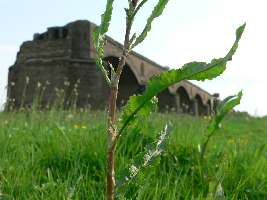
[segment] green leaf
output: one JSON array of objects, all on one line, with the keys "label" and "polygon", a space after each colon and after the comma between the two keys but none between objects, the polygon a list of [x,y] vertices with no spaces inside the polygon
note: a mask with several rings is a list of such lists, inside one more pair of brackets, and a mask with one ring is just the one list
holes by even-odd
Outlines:
[{"label": "green leaf", "polygon": [[[159,0],[157,4],[154,8],[152,12],[152,13],[147,20],[145,27],[142,32],[136,39],[134,43],[131,47],[132,48],[136,47],[136,46],[142,42],[143,42],[146,37],[148,33],[151,29],[152,25],[152,21],[153,22],[155,18],[159,17],[163,12],[163,11],[169,0]],[[140,4],[139,3],[140,7],[137,7],[137,12],[143,5],[143,4],[147,2],[146,0],[144,2],[143,0]],[[134,15],[136,14],[135,12]]]},{"label": "green leaf", "polygon": [[100,46],[101,45],[101,41],[103,41],[103,37],[107,32],[109,28],[110,23],[113,10],[113,4],[114,0],[107,0],[106,6],[106,10],[105,11],[101,16],[101,23],[94,31],[93,36],[93,40],[96,48]]},{"label": "green leaf", "polygon": [[218,113],[218,111],[222,109],[222,106],[230,100],[234,98],[235,96],[236,95],[233,95],[226,97],[224,100],[220,101],[221,102],[217,105],[216,106],[215,111],[216,109],[216,113]]},{"label": "green leaf", "polygon": [[166,124],[164,128],[159,134],[156,144],[154,148],[151,148],[152,144],[148,147],[146,152],[142,152],[136,156],[136,158],[131,162],[130,166],[119,174],[119,179],[118,179],[116,187],[121,187],[130,182],[134,180],[139,173],[144,169],[151,165],[155,160],[155,159],[159,157],[165,149],[166,143],[167,140],[171,132],[172,128],[172,124],[170,123]]},{"label": "green leaf", "polygon": [[218,106],[217,111],[215,116],[212,120],[207,130],[207,134],[205,140],[201,146],[200,153],[200,160],[203,161],[205,152],[206,152],[207,146],[209,142],[211,137],[213,136],[215,132],[219,127],[221,122],[228,112],[232,110],[236,105],[239,105],[242,97],[242,91],[241,91],[236,95],[230,96],[224,99]]},{"label": "green leaf", "polygon": [[133,19],[135,16],[142,7],[148,0],[142,0],[140,4],[139,2],[139,4],[135,10],[132,17]]},{"label": "green leaf", "polygon": [[219,104],[217,112],[215,117],[212,121],[209,127],[208,128],[208,133],[211,134],[217,129],[218,129],[221,122],[227,113],[233,109],[236,105],[240,104],[240,101],[242,97],[242,91],[241,91],[236,95],[228,97]]},{"label": "green leaf", "polygon": [[[221,74],[225,71],[227,62],[228,61],[232,60],[232,57],[235,53],[238,47],[238,44],[241,38],[245,28],[246,24],[241,25],[236,31],[236,39],[232,47],[228,53],[224,58],[214,59],[209,64],[203,63],[199,63],[199,67],[196,63],[194,66],[196,68],[198,67],[204,69],[203,70],[203,71],[194,75],[195,76],[190,77],[189,80],[203,80],[208,79],[210,80]],[[183,66],[186,67],[187,67],[187,65]]]},{"label": "green leaf", "polygon": [[106,8],[105,12],[101,15],[101,24],[97,27],[95,29],[92,36],[94,45],[96,49],[97,54],[96,63],[104,75],[105,78],[108,84],[110,85],[110,80],[108,76],[108,73],[103,64],[102,58],[104,54],[105,36],[109,28],[110,23],[113,10],[113,4],[114,0],[107,0]]},{"label": "green leaf", "polygon": [[[140,109],[138,113],[138,118],[136,115],[132,115],[133,109],[134,111],[137,105],[141,105],[143,102],[141,97],[140,99],[140,96],[133,95],[135,96],[131,96],[129,101],[127,102],[131,101],[131,103],[124,107],[123,110],[123,115],[126,116],[132,116],[128,119],[132,121],[132,124],[134,124],[134,121],[141,121],[136,119],[141,118],[143,118],[150,115],[153,112],[157,110],[158,99],[155,97],[152,98],[143,105],[142,109]],[[123,121],[123,117],[119,119],[121,123],[125,123],[125,121]]]},{"label": "green leaf", "polygon": [[120,135],[130,122],[136,118],[136,114],[144,107],[147,109],[149,102],[153,97],[158,95],[158,94],[172,85],[183,80],[202,80],[202,81],[206,79],[210,80],[222,74],[226,67],[226,63],[230,60],[235,52],[245,27],[245,24],[237,29],[236,34],[236,39],[232,47],[225,57],[217,59],[213,59],[210,63],[200,62],[193,62],[186,64],[180,69],[175,69],[164,72],[158,75],[151,78],[147,83],[147,88],[143,95],[134,96],[130,98],[123,110],[121,118],[121,123],[122,125],[118,135]]}]

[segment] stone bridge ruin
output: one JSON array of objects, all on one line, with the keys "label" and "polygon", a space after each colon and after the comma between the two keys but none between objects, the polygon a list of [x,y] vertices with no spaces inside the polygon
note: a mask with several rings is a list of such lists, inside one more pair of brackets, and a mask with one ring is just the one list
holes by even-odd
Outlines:
[{"label": "stone bridge ruin", "polygon": [[[18,53],[15,64],[9,68],[8,81],[8,99],[7,106],[16,108],[33,105],[37,96],[38,101],[42,107],[49,108],[56,102],[61,91],[61,105],[67,108],[73,105],[79,107],[90,107],[94,109],[105,109],[107,105],[108,89],[102,74],[95,63],[96,53],[92,41],[92,31],[96,28],[94,24],[87,21],[80,21],[71,22],[65,26],[48,28],[46,32],[40,34],[36,32],[32,41],[27,41],[22,44]],[[189,81],[183,81],[170,87],[158,96],[159,102],[159,109],[162,111],[170,110],[182,113],[190,113],[196,115],[208,115],[211,111],[216,98],[204,90]],[[142,93],[145,89],[146,83],[149,78],[167,69],[163,67],[151,60],[135,52],[131,52],[128,58],[120,83],[118,101],[118,106],[123,105],[131,95]],[[122,45],[111,38],[107,36],[107,44],[105,48],[105,60],[116,66],[122,51]]]}]

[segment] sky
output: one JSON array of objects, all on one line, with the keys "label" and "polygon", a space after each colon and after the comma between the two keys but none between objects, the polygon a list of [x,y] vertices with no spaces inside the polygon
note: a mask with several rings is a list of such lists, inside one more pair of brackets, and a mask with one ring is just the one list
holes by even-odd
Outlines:
[{"label": "sky", "polygon": [[[172,68],[178,68],[189,61],[203,61],[207,62],[214,58],[223,57],[228,51],[235,39],[235,29],[246,22],[247,26],[244,34],[240,42],[239,48],[232,60],[228,65],[225,73],[212,81],[194,82],[210,93],[220,93],[221,99],[243,90],[244,96],[237,110],[249,112],[252,116],[260,116],[267,115],[266,92],[267,81],[266,77],[267,69],[265,60],[267,43],[267,28],[266,24],[267,14],[266,10],[267,6],[267,0],[170,0],[162,16],[153,23],[152,30],[145,41],[134,50],[162,65]],[[56,26],[62,26],[72,21],[80,19],[86,19],[97,24],[100,24],[100,16],[105,8],[106,0],[47,0],[43,1],[35,0],[0,0],[0,22],[1,26],[0,37],[0,105],[4,104],[6,97],[6,91],[8,67],[14,64],[18,50],[23,41],[31,40],[35,32],[45,32],[47,27]],[[114,12],[108,35],[122,43],[125,27],[125,17],[124,8],[128,5],[128,0],[114,0]],[[133,32],[140,33],[157,0],[148,0],[146,6],[142,9],[133,26]]]}]

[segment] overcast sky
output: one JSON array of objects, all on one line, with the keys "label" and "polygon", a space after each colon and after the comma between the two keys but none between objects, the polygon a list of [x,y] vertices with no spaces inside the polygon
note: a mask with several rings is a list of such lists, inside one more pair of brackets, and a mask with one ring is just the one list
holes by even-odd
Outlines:
[{"label": "overcast sky", "polygon": [[[243,89],[244,96],[240,105],[237,109],[243,111],[247,111],[253,115],[267,115],[267,95],[266,91],[267,81],[266,77],[267,69],[266,63],[264,59],[267,57],[267,23],[266,0],[169,0],[169,3],[162,17],[156,20],[148,37],[144,43],[134,50],[164,66],[168,66],[172,68],[178,68],[185,63],[191,61],[209,61],[215,57],[223,57],[235,39],[235,29],[240,25],[247,21],[247,27],[237,52],[224,74],[215,80],[195,83],[211,93],[219,92],[222,98],[234,94]],[[86,19],[98,24],[100,21],[100,16],[105,7],[105,0],[47,0],[43,1],[35,0],[0,0],[0,22],[1,26],[0,37],[0,104],[5,103],[6,93],[7,77],[8,67],[14,63],[17,51],[22,42],[26,40],[31,40],[34,32],[44,32],[48,26],[62,26],[69,22],[80,19]],[[114,13],[110,29],[108,35],[121,42],[123,39],[125,23],[123,8],[127,6],[127,0],[115,0],[115,6]],[[136,33],[140,32],[150,11],[156,0],[149,0],[149,2],[144,8],[140,14],[134,26]]]}]

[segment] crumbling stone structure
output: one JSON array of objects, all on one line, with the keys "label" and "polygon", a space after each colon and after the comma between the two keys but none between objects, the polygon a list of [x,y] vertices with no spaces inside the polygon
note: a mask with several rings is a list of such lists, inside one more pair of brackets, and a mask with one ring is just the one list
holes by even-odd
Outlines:
[{"label": "crumbling stone structure", "polygon": [[[46,32],[34,34],[33,40],[24,42],[20,47],[15,64],[9,68],[8,81],[8,105],[15,108],[31,106],[36,102],[45,108],[49,108],[57,102],[65,108],[72,106],[84,107],[89,106],[94,109],[105,109],[107,104],[108,89],[102,74],[95,63],[96,52],[92,42],[92,31],[96,28],[94,24],[87,21],[76,21],[61,27],[56,27],[48,28]],[[188,81],[183,81],[170,87],[159,95],[159,106],[160,110],[171,110],[184,113],[191,113],[197,115],[210,114],[215,97],[192,83]],[[129,56],[120,83],[118,102],[119,106],[125,103],[131,95],[140,93],[145,90],[145,85],[149,78],[167,69],[145,57],[133,51]],[[105,48],[105,60],[116,66],[122,50],[122,45],[111,38],[107,37],[107,44]]]}]

